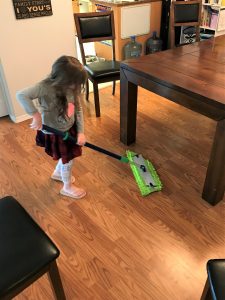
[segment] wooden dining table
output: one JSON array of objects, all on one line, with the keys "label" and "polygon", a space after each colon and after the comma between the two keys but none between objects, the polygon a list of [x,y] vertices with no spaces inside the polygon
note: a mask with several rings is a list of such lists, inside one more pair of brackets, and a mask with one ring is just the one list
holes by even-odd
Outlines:
[{"label": "wooden dining table", "polygon": [[191,110],[208,117],[216,121],[216,128],[202,194],[202,198],[212,205],[216,204],[223,199],[225,188],[225,34],[208,40],[140,57],[121,62],[120,75],[120,139],[124,144],[128,145],[135,142],[136,136],[137,96],[137,88],[139,86],[181,105]]}]

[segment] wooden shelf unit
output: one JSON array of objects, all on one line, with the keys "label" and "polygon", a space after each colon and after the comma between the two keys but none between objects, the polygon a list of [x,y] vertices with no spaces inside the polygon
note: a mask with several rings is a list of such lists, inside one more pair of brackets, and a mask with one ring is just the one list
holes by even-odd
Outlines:
[{"label": "wooden shelf unit", "polygon": [[201,28],[205,30],[211,31],[214,36],[217,36],[225,34],[225,0],[216,0],[207,2],[203,0],[202,7],[202,21]]}]

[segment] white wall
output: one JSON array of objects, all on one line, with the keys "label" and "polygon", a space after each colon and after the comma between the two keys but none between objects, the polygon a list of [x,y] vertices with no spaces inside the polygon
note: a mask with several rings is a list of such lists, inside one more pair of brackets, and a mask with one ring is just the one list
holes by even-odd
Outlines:
[{"label": "white wall", "polygon": [[15,95],[16,91],[36,83],[44,78],[50,71],[52,63],[60,56],[64,54],[67,55],[76,56],[73,13],[71,0],[51,0],[52,5],[53,15],[49,16],[17,20],[15,16],[12,0],[0,0],[0,75],[3,82],[6,93],[10,116],[13,121],[18,122],[28,118],[24,111],[16,100]]}]

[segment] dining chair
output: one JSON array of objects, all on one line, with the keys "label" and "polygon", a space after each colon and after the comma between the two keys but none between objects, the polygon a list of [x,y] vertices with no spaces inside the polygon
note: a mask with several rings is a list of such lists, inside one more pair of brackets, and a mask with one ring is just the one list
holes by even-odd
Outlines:
[{"label": "dining chair", "polygon": [[5,197],[0,199],[0,284],[0,300],[10,300],[20,293],[26,288],[36,281],[45,274],[47,274],[54,294],[54,299],[61,300],[66,300],[66,298],[60,276],[56,261],[60,254],[59,250],[48,236],[31,217],[28,213],[14,197],[10,196]]},{"label": "dining chair", "polygon": [[177,45],[175,41],[175,29],[182,26],[186,26],[190,28],[192,27],[193,32],[195,35],[195,41],[200,41],[200,32],[201,16],[202,4],[202,0],[189,0],[185,1],[173,1],[171,2],[170,13],[170,44],[171,48],[173,48]]},{"label": "dining chair", "polygon": [[207,263],[207,277],[205,285],[201,296],[201,300],[224,300],[225,298],[225,259],[210,259]]},{"label": "dining chair", "polygon": [[[116,61],[115,52],[115,39],[114,18],[113,11],[109,11],[107,12],[99,12],[79,13],[75,13],[74,17],[77,34],[78,39],[81,52],[82,62],[88,74],[88,77],[93,84],[95,107],[96,117],[100,117],[100,112],[99,95],[98,84],[113,81],[113,89],[112,93],[114,96],[115,92],[116,80],[120,80],[120,63]],[[98,61],[87,64],[86,57],[85,59],[84,43],[95,42],[101,42],[104,41],[111,41],[112,55],[112,60]],[[86,100],[90,99],[89,98],[89,86],[87,81],[86,86]]]}]

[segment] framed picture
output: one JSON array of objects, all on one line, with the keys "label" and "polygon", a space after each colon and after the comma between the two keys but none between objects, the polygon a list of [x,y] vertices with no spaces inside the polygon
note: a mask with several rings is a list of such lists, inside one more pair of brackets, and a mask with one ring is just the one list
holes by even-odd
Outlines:
[{"label": "framed picture", "polygon": [[16,19],[20,19],[33,18],[38,17],[49,16],[53,14],[52,9],[51,0],[33,0],[29,1],[25,0],[13,0],[14,9],[15,13]]}]

